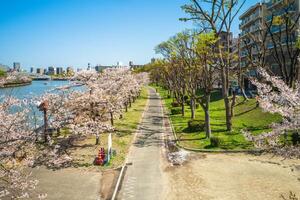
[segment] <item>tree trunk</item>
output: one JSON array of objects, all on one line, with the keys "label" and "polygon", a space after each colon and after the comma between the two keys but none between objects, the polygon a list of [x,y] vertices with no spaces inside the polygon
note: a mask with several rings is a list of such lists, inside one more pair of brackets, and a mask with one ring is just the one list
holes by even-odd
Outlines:
[{"label": "tree trunk", "polygon": [[60,128],[57,128],[57,137],[60,136],[61,130],[60,132]]},{"label": "tree trunk", "polygon": [[125,112],[128,112],[128,105],[129,104],[125,103]]},{"label": "tree trunk", "polygon": [[114,126],[114,123],[113,112],[110,112],[110,117],[111,125]]},{"label": "tree trunk", "polygon": [[181,107],[182,115],[184,118],[185,114],[185,108],[184,105],[185,107],[184,103],[185,104],[184,100],[184,96],[182,96]]},{"label": "tree trunk", "polygon": [[241,90],[242,95],[244,99],[245,102],[246,100],[247,102],[248,98],[245,92],[244,79],[245,78],[241,75],[240,74],[239,82],[239,86]]},{"label": "tree trunk", "polygon": [[99,135],[96,135],[96,140],[95,145],[98,145],[99,143]]},{"label": "tree trunk", "polygon": [[244,101],[248,101],[248,98],[245,92],[245,89],[243,88],[241,88],[241,92],[244,99]]},{"label": "tree trunk", "polygon": [[226,123],[227,131],[231,131],[232,129],[232,121],[230,103],[228,91],[229,90],[228,81],[226,77],[226,71],[223,66],[221,71],[222,87],[222,93],[224,101],[226,116]]},{"label": "tree trunk", "polygon": [[209,104],[209,102],[206,106],[205,111],[205,124],[206,138],[211,138],[211,132],[210,119]]},{"label": "tree trunk", "polygon": [[191,119],[195,119],[195,103],[192,97],[190,101],[191,115]]},{"label": "tree trunk", "polygon": [[131,99],[130,97],[129,99],[129,107],[131,107],[132,106]]},{"label": "tree trunk", "polygon": [[48,123],[47,114],[47,110],[45,109],[43,110],[44,118],[44,140],[46,144],[48,141],[48,129],[47,131],[48,127]]},{"label": "tree trunk", "polygon": [[236,103],[236,93],[237,92],[233,91],[233,94],[231,106],[231,115],[233,118],[234,114],[234,107]]},{"label": "tree trunk", "polygon": [[228,96],[225,96],[224,99],[225,106],[226,116],[226,123],[227,131],[231,131],[232,129],[232,121],[231,110],[230,101]]}]

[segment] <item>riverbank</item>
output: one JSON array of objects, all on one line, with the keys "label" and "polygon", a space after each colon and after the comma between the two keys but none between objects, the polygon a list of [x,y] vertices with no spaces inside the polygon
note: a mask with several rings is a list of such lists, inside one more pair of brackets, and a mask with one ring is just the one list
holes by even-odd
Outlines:
[{"label": "riverbank", "polygon": [[67,81],[71,80],[71,77],[60,78],[56,77],[52,77],[51,80],[60,81]]},{"label": "riverbank", "polygon": [[22,84],[10,85],[12,87],[0,87],[0,96],[12,96],[12,97],[20,99],[29,98],[40,96],[49,91],[56,92],[55,90],[56,88],[65,87],[69,85],[69,81],[34,81]]},{"label": "riverbank", "polygon": [[[80,139],[74,143],[74,147],[71,149],[70,154],[73,159],[73,166],[66,169],[62,169],[54,171],[43,167],[33,169],[33,176],[39,179],[40,183],[37,187],[37,192],[44,192],[48,194],[47,199],[64,199],[68,200],[85,199],[96,199],[101,195],[105,197],[112,196],[112,190],[114,187],[114,180],[117,178],[118,172],[117,168],[123,164],[133,140],[136,131],[148,100],[148,88],[145,86],[142,90],[140,95],[128,110],[128,112],[123,113],[123,119],[115,119],[115,131],[112,136],[112,148],[116,153],[107,166],[95,166],[93,162],[101,146],[102,147],[107,148],[107,143],[108,133],[102,133],[100,136],[100,144],[95,146],[95,136],[88,136],[90,137]],[[82,184],[86,186],[81,188]]]},{"label": "riverbank", "polygon": [[42,77],[38,78],[31,78],[35,81],[67,81],[71,80],[71,77],[62,78],[48,77]]},{"label": "riverbank", "polygon": [[20,87],[30,85],[32,84],[32,81],[28,82],[24,82],[14,83],[6,83],[1,87],[0,85],[0,90],[1,88],[5,88]]}]

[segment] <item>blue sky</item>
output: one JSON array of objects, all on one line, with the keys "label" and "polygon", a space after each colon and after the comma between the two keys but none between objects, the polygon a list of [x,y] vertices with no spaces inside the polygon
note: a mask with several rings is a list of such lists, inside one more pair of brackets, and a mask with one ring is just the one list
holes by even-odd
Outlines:
[{"label": "blue sky", "polygon": [[[189,1],[187,0],[0,0],[0,63],[11,66],[13,62],[21,62],[21,66],[25,68],[33,67],[64,66],[71,66],[78,67],[87,66],[88,61],[93,65],[97,64],[108,65],[121,61],[126,64],[131,60],[137,64],[142,64],[148,62],[152,57],[156,56],[153,49],[157,44],[184,29],[192,27],[191,23],[180,22],[178,18],[186,16],[181,10],[180,6]],[[245,9],[257,0],[251,1],[245,7]],[[238,30],[238,21],[233,29]]]}]

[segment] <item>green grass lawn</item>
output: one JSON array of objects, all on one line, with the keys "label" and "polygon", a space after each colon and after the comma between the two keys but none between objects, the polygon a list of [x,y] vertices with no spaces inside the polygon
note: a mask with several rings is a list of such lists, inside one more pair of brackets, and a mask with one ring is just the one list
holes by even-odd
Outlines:
[{"label": "green grass lawn", "polygon": [[[209,139],[205,139],[205,132],[189,132],[187,124],[190,119],[191,113],[188,105],[185,108],[185,118],[180,115],[170,115],[171,120],[178,138],[180,145],[190,148],[201,149],[224,149],[229,150],[253,149],[253,144],[245,140],[245,139],[241,132],[242,129],[248,129],[254,134],[258,134],[270,130],[269,125],[273,122],[277,122],[281,120],[280,116],[264,112],[259,108],[257,108],[255,99],[251,99],[243,103],[242,98],[238,97],[237,105],[235,107],[233,122],[233,130],[230,132],[226,131],[225,109],[223,100],[220,95],[220,91],[217,91],[212,94],[210,108],[212,135],[221,138],[222,144],[217,148],[211,147]],[[160,87],[154,86],[160,94],[163,99],[168,110],[172,108],[171,104],[174,100],[168,97],[167,91]],[[204,113],[200,106],[196,111],[196,120],[200,120],[204,122]]]},{"label": "green grass lawn", "polygon": [[[148,97],[148,90],[145,86],[141,92],[141,96],[133,103],[131,108],[128,108],[128,112],[124,113],[122,119],[115,120],[115,131],[112,138],[113,142],[112,147],[116,152],[116,156],[112,158],[112,159],[108,166],[101,167],[103,168],[114,168],[119,166],[123,163],[128,152],[129,148],[131,144],[136,130],[142,116],[142,114],[146,105]],[[107,145],[108,133],[105,133],[100,135],[100,145],[95,145],[95,136],[92,136],[83,141],[80,142],[80,145],[85,147],[83,148],[78,148],[73,152],[73,156],[76,158],[79,166],[92,166],[94,158],[98,153],[101,146],[107,149]]]}]

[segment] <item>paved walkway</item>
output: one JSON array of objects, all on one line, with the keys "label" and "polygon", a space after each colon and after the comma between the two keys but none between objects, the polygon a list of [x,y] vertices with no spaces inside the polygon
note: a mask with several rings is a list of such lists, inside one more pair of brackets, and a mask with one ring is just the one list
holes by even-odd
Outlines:
[{"label": "paved walkway", "polygon": [[155,93],[154,89],[149,89],[150,97],[148,107],[144,114],[143,118],[134,143],[130,150],[130,152],[127,163],[133,163],[128,166],[121,187],[119,194],[118,199],[123,200],[151,200],[160,199],[163,189],[163,181],[161,165],[162,155],[161,151],[163,143],[161,136],[163,129],[163,117],[160,97]]},{"label": "paved walkway", "polygon": [[[38,169],[36,168],[33,169],[33,178],[36,178],[40,181],[35,192],[38,194],[42,194],[47,193],[47,200],[97,200],[100,195],[100,186],[101,172],[95,170],[91,170],[76,168],[69,168],[53,171],[42,167]],[[32,199],[37,199],[36,197]]]}]

